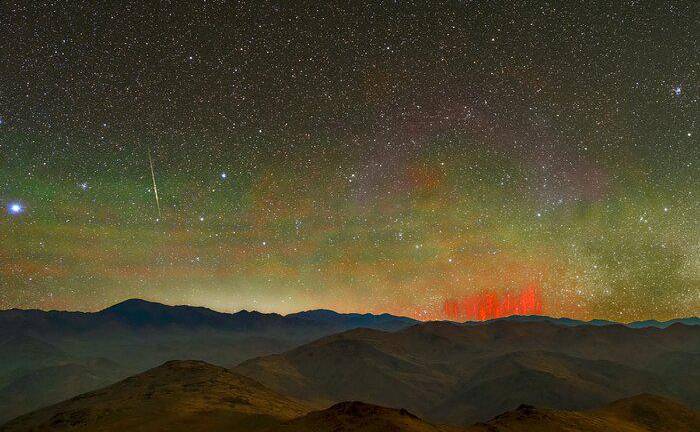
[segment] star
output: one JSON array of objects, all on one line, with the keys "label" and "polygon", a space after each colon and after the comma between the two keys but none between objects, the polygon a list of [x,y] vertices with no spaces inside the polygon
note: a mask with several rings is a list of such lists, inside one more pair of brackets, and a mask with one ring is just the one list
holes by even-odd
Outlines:
[{"label": "star", "polygon": [[[35,38],[6,46],[8,67],[23,74],[5,74],[0,108],[0,239],[13,238],[12,259],[37,269],[34,290],[24,290],[25,274],[14,275],[0,291],[0,309],[21,305],[97,309],[147,288],[151,299],[232,308],[259,306],[274,312],[291,312],[315,306],[397,312],[443,319],[441,304],[450,295],[463,299],[488,289],[501,294],[532,282],[541,282],[547,312],[579,318],[618,317],[621,309],[626,320],[671,317],[699,312],[700,299],[690,295],[685,267],[671,265],[694,259],[696,229],[687,199],[697,193],[693,177],[697,168],[694,74],[697,68],[691,56],[667,56],[694,50],[692,20],[678,19],[669,38],[629,43],[634,26],[623,26],[602,50],[588,41],[588,34],[606,34],[611,21],[574,4],[543,14],[536,2],[522,2],[515,15],[497,13],[481,1],[454,7],[433,2],[368,9],[357,5],[318,11],[339,35],[338,56],[327,56],[326,48],[305,43],[327,36],[327,25],[298,28],[286,19],[307,14],[306,7],[288,1],[279,16],[248,20],[231,8],[210,5],[206,15],[186,14],[134,39],[113,31],[93,39],[94,29],[113,26],[111,14],[79,16],[69,36],[58,36],[40,19],[8,16]],[[654,33],[664,33],[667,11],[626,8],[625,20],[645,22]],[[119,17],[121,30],[141,29],[155,16],[138,7]],[[185,262],[197,255],[215,272],[217,284],[203,284]],[[538,42],[553,34],[566,35],[542,58]],[[209,25],[210,12],[237,26],[234,39],[226,26]],[[132,278],[131,263],[143,258],[149,269]],[[261,38],[261,32],[279,24],[283,37]],[[356,27],[371,28],[390,21],[377,35],[357,32]],[[257,14],[257,2],[243,0],[241,8]],[[305,293],[277,310],[287,293]],[[634,61],[640,49],[647,54],[648,68]],[[45,300],[58,287],[66,287],[52,303]],[[395,25],[396,10],[412,19]],[[34,246],[47,240],[43,253],[33,254]],[[249,284],[265,291],[235,290]],[[469,16],[488,17],[486,27]]]},{"label": "star", "polygon": [[9,214],[18,215],[24,212],[24,207],[19,203],[14,202],[16,203],[10,203],[8,207],[8,212],[11,213]]}]

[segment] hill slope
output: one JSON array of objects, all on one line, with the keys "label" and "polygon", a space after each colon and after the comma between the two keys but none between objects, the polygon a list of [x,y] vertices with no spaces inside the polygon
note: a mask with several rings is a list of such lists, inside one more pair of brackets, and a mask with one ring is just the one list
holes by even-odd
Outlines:
[{"label": "hill slope", "polygon": [[119,366],[106,360],[97,360],[78,363],[63,363],[33,370],[15,378],[5,385],[0,387],[0,418],[10,419],[25,413],[29,410],[34,410],[72,397],[79,393],[87,392],[113,383],[123,377],[124,372],[120,370]]},{"label": "hill slope", "polygon": [[312,412],[301,417],[271,428],[265,432],[380,432],[391,431],[414,432],[614,432],[692,432],[700,430],[700,414],[672,400],[655,395],[643,394],[614,402],[599,409],[588,411],[560,411],[536,408],[532,406],[522,405],[513,411],[504,413],[487,422],[467,427],[438,426],[427,422],[404,410],[394,409],[358,402],[345,402],[337,404],[325,410]]},{"label": "hill slope", "polygon": [[397,408],[405,408],[431,421],[465,425],[484,420],[523,403],[557,409],[586,409],[644,392],[657,393],[679,399],[693,407],[700,406],[700,390],[682,377],[698,375],[696,362],[673,362],[671,367],[665,358],[688,359],[700,350],[700,328],[676,324],[665,329],[634,329],[618,325],[602,326],[563,326],[545,322],[497,321],[480,325],[463,325],[441,322],[424,323],[393,333],[362,329],[329,336],[281,354],[254,359],[243,363],[233,369],[280,392],[305,400],[328,403],[355,400]]},{"label": "hill slope", "polygon": [[468,429],[469,432],[635,432],[692,432],[700,430],[700,414],[672,400],[657,396],[645,394],[617,401],[598,410],[578,412],[574,411],[555,411],[524,405],[513,411],[502,414],[487,423],[476,425]]},{"label": "hill slope", "polygon": [[[654,395],[644,394],[616,401],[601,408],[585,411],[563,411],[524,405],[495,417],[488,421],[470,426],[445,426],[428,422],[403,409],[396,409],[360,402],[341,402],[321,411],[311,411],[311,406],[275,392],[254,381],[219,367],[196,361],[171,361],[163,365],[110,386],[22,416],[0,427],[0,432],[51,431],[99,431],[106,432],[130,430],[145,432],[157,431],[218,432],[384,432],[389,431],[418,432],[693,432],[700,429],[700,414],[673,400]],[[505,388],[500,395],[509,393]]]},{"label": "hill slope", "polygon": [[167,430],[171,431],[254,430],[302,415],[311,409],[308,405],[276,393],[248,378],[241,376],[219,367],[196,361],[172,361],[163,365],[100,390],[88,393],[15,419],[0,428],[4,432],[34,430],[111,431],[137,430],[146,432]]},{"label": "hill slope", "polygon": [[265,432],[382,432],[391,431],[414,432],[444,432],[460,430],[455,428],[433,425],[424,421],[405,410],[393,409],[354,401],[339,403],[325,410],[313,412],[301,417],[271,428]]}]

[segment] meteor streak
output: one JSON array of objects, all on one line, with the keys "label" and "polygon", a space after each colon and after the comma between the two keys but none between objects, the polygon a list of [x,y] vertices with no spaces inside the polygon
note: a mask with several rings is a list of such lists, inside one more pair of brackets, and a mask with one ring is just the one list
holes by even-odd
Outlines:
[{"label": "meteor streak", "polygon": [[161,207],[160,206],[158,191],[156,181],[153,161],[151,153],[151,146],[148,147],[148,152],[150,168],[155,198],[156,203],[158,212],[158,220],[162,219]]}]

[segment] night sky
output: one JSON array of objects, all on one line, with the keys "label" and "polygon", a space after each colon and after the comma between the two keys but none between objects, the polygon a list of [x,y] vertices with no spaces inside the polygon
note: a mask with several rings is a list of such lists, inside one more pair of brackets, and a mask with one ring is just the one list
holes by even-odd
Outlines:
[{"label": "night sky", "polygon": [[455,1],[400,1],[84,2],[5,1],[0,8],[0,307],[96,310],[133,296],[166,303],[200,305],[227,311],[250,309],[284,313],[311,308],[392,313],[422,318],[478,319],[514,313],[628,320],[700,315],[700,252],[699,9],[696,1],[544,2]]}]

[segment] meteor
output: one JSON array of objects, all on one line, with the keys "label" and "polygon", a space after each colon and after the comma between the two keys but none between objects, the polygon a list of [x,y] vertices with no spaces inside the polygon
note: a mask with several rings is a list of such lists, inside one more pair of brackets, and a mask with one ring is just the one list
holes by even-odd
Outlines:
[{"label": "meteor", "polygon": [[155,175],[153,161],[151,153],[151,148],[149,144],[148,149],[148,153],[150,169],[153,186],[154,194],[158,212],[158,220],[160,221],[162,218],[161,208],[160,205],[158,192]]}]

